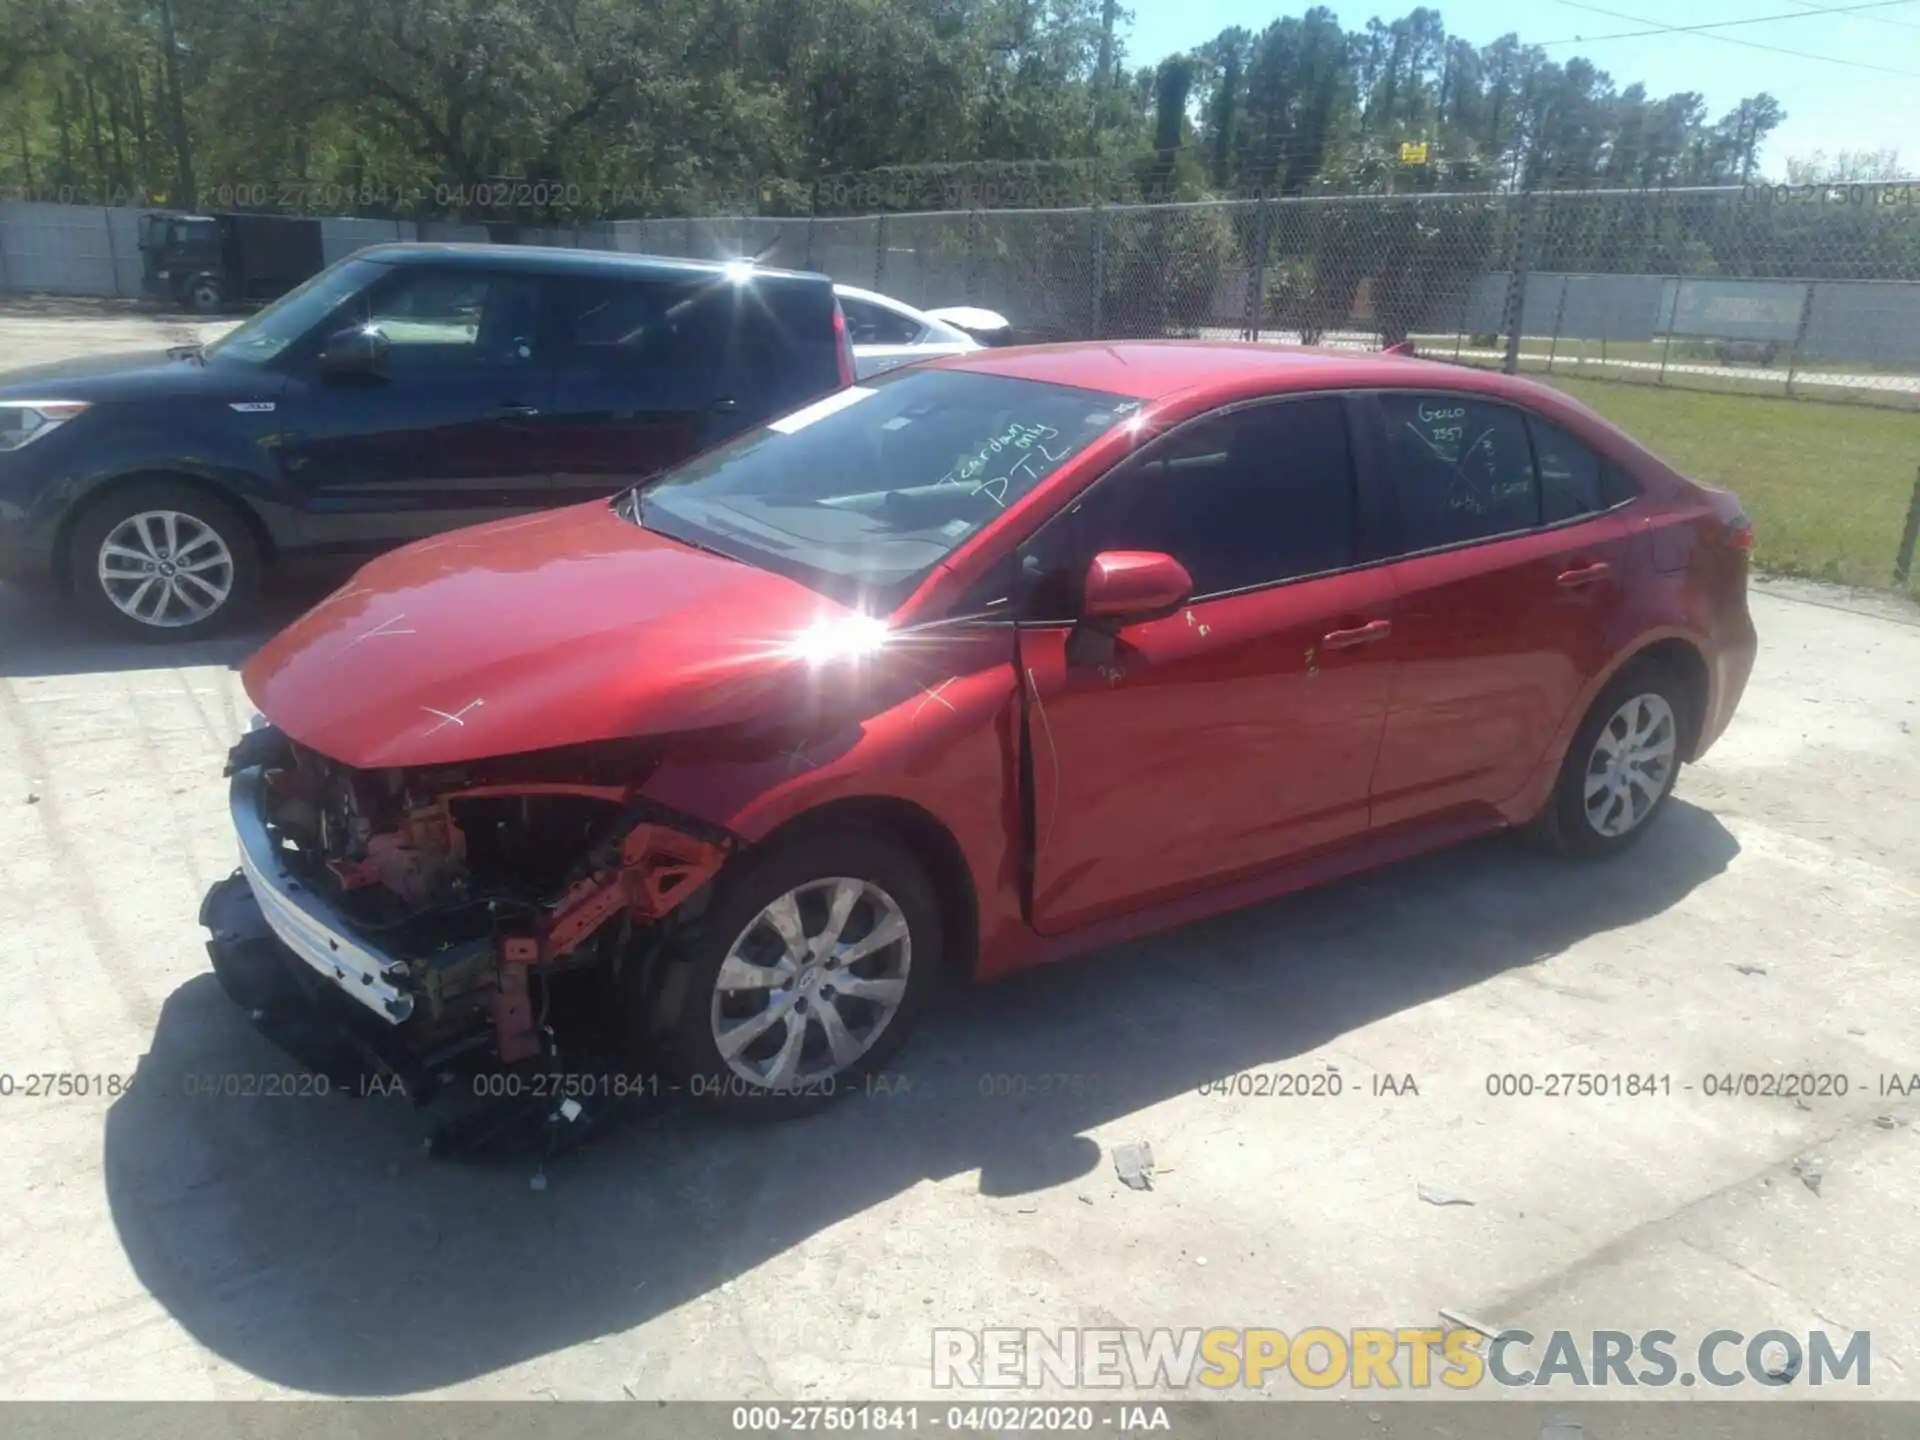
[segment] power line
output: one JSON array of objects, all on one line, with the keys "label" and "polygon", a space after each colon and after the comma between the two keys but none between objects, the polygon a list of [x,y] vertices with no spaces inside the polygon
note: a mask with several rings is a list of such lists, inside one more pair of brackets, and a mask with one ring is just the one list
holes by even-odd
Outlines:
[{"label": "power line", "polygon": [[[1852,17],[1899,29],[1920,32],[1920,25],[1879,15],[1858,14]],[[1810,0],[1791,0],[1811,13],[1818,14],[1848,13],[1843,10],[1833,10],[1826,7],[1813,4]]]},{"label": "power line", "polygon": [[[1667,33],[1699,33],[1750,25],[1812,18],[1816,16],[1851,15],[1866,11],[1899,7],[1910,4],[1915,0],[1868,0],[1838,7],[1815,5],[1809,0],[1791,0],[1802,6],[1800,10],[1769,15],[1677,26],[1650,21],[1576,0],[1559,0],[1570,7],[1657,27],[1651,30],[1631,33],[1637,35]],[[1592,39],[1625,38],[1615,36],[1578,37]],[[1881,17],[1862,16],[1871,19]]]},{"label": "power line", "polygon": [[[1687,34],[1800,59],[1910,78],[1920,79],[1920,73],[1772,45],[1716,33],[1717,29],[1733,25],[1805,18],[1812,11],[1688,26],[1658,24],[1641,17],[1584,3],[1579,0],[1557,0],[1564,5],[1651,27],[1644,30],[1595,36],[1577,36],[1545,43],[1550,44],[1592,43],[1607,40],[1665,34]],[[1854,10],[1909,3],[1911,0],[1873,0],[1873,4],[1822,10],[1818,13],[1841,14]]]}]

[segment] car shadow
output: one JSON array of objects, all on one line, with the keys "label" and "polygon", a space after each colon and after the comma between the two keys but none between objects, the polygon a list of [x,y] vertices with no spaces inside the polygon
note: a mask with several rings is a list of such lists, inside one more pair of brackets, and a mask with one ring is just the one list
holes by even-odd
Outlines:
[{"label": "car shadow", "polygon": [[184,668],[215,665],[238,669],[271,637],[320,600],[351,572],[346,566],[337,574],[276,581],[262,593],[246,623],[227,633],[204,640],[181,643],[128,641],[44,588],[0,584],[0,677],[12,678]]},{"label": "car shadow", "polygon": [[1088,1131],[1229,1074],[1288,1061],[1368,1023],[1556,955],[1584,938],[1656,915],[1726,868],[1740,847],[1710,813],[1678,801],[1638,848],[1606,864],[1568,865],[1494,837],[956,996],[925,1023],[879,1093],[860,1094],[810,1119],[762,1128],[733,1126],[668,1105],[550,1166],[551,1188],[530,1188],[535,1163],[480,1165],[427,1160],[422,1115],[398,1098],[190,1098],[206,1076],[287,1071],[288,1065],[206,975],[170,995],[133,1087],[109,1109],[103,1142],[106,1195],[124,1249],[141,1281],[193,1337],[231,1363],[276,1384],[327,1395],[399,1395],[445,1386],[649,1321],[921,1182],[978,1170],[982,1195],[1017,1195],[1071,1182],[1102,1162]]}]

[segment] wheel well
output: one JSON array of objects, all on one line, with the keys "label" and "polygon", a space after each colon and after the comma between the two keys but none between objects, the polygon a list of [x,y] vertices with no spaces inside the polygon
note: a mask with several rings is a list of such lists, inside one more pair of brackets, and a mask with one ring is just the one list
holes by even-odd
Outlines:
[{"label": "wheel well", "polygon": [[1695,751],[1704,721],[1708,692],[1708,671],[1703,657],[1695,646],[1683,639],[1669,638],[1657,642],[1636,653],[1628,663],[1653,662],[1666,670],[1681,686],[1684,705],[1680,751],[1681,756],[1691,758]]},{"label": "wheel well", "polygon": [[272,564],[277,553],[267,528],[252,507],[235,494],[198,477],[170,471],[154,470],[133,472],[102,483],[68,511],[59,525],[53,549],[53,562],[56,581],[64,591],[72,588],[71,549],[74,533],[83,516],[118,493],[134,485],[146,483],[165,483],[197,490],[228,505],[242,518],[258,548],[263,564]]},{"label": "wheel well", "polygon": [[862,797],[831,802],[792,819],[767,836],[762,846],[790,840],[796,833],[830,824],[850,824],[881,831],[905,846],[923,868],[934,887],[940,908],[947,976],[970,979],[976,970],[978,945],[978,902],[965,856],[948,828],[930,813],[912,802],[889,797]]}]

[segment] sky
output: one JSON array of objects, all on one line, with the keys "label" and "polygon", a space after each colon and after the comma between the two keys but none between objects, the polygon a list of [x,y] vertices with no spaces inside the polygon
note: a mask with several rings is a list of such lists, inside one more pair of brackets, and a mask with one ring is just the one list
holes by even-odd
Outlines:
[{"label": "sky", "polygon": [[[1482,45],[1511,30],[1525,42],[1543,44],[1556,60],[1583,54],[1622,88],[1638,80],[1654,98],[1685,89],[1702,93],[1715,120],[1744,96],[1765,90],[1780,99],[1788,117],[1759,157],[1769,178],[1783,178],[1786,159],[1822,151],[1899,149],[1906,175],[1920,175],[1920,0],[1901,0],[1848,14],[1822,13],[1860,4],[1862,0],[1580,0],[1428,0],[1443,15],[1448,31]],[[1133,0],[1135,16],[1128,42],[1128,64],[1137,67],[1202,43],[1235,23],[1257,32],[1278,17],[1305,13],[1305,0]],[[1348,30],[1363,29],[1367,18],[1394,19],[1416,7],[1417,0],[1373,4],[1327,2]],[[1699,33],[1600,39],[1623,32],[1746,19],[1765,21]]]}]

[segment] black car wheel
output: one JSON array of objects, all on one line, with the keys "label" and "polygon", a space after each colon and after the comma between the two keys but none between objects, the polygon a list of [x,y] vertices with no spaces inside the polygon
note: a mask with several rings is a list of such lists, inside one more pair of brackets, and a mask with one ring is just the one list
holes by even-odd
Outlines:
[{"label": "black car wheel", "polygon": [[1619,853],[1641,839],[1670,799],[1682,761],[1681,743],[1687,709],[1686,691],[1665,667],[1649,660],[1630,662],[1599,694],[1570,743],[1554,793],[1534,826],[1537,836],[1551,847],[1571,856],[1597,858]]},{"label": "black car wheel", "polygon": [[220,310],[224,302],[222,287],[216,277],[209,275],[202,275],[195,278],[189,283],[187,297],[192,309],[198,313],[209,314]]},{"label": "black car wheel", "polygon": [[124,635],[153,642],[185,641],[213,633],[246,608],[257,588],[260,568],[258,548],[248,524],[228,503],[192,486],[154,480],[126,486],[94,503],[75,526],[69,558],[71,584],[83,607]]},{"label": "black car wheel", "polygon": [[773,1119],[808,1113],[857,1090],[898,1051],[935,986],[943,955],[940,912],[933,886],[921,867],[896,841],[864,828],[834,828],[784,842],[755,859],[721,891],[673,962],[662,997],[663,1018],[681,1080],[692,1097],[731,1114]]}]

